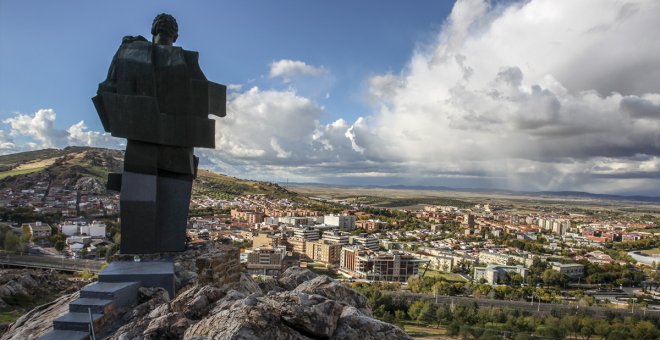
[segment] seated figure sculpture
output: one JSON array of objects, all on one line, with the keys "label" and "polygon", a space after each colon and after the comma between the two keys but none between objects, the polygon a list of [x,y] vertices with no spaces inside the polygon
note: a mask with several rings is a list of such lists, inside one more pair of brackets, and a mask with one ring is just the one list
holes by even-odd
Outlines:
[{"label": "seated figure sculpture", "polygon": [[207,81],[198,64],[198,53],[173,46],[178,36],[178,25],[173,16],[161,13],[154,20],[151,32],[153,36],[151,43],[141,36],[124,36],[122,43],[114,57],[106,80],[100,84],[93,101],[105,130],[113,136],[127,139],[123,173],[108,175],[108,189],[120,190],[121,241],[120,250],[121,254],[142,254],[183,251],[185,247],[187,221],[193,181],[197,172],[198,158],[193,155],[193,147],[215,148],[215,120],[209,118],[209,114],[222,117],[226,114],[226,86]]}]

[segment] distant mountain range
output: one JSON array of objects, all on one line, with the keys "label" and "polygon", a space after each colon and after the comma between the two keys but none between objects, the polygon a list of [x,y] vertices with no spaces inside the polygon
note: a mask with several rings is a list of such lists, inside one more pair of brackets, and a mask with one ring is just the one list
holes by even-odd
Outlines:
[{"label": "distant mountain range", "polygon": [[[63,149],[44,149],[0,156],[0,189],[11,188],[15,190],[30,189],[38,183],[47,183],[52,187],[60,187],[71,190],[79,190],[99,194],[105,192],[105,185],[108,172],[122,172],[124,151],[99,148],[83,147],[67,147]],[[240,179],[199,169],[197,178],[193,183],[193,197],[208,197],[222,199],[231,199],[246,194],[263,194],[272,197],[292,197],[297,195],[273,183]]]},{"label": "distant mountain range", "polygon": [[388,189],[411,190],[452,191],[459,192],[487,193],[526,196],[534,197],[545,196],[551,196],[559,198],[575,198],[601,200],[618,201],[649,203],[660,203],[660,197],[656,196],[630,195],[596,194],[587,192],[573,191],[521,191],[498,189],[476,188],[454,188],[443,186],[395,185],[382,186],[376,185],[338,185],[319,183],[287,183],[290,185],[329,187],[358,187]]}]

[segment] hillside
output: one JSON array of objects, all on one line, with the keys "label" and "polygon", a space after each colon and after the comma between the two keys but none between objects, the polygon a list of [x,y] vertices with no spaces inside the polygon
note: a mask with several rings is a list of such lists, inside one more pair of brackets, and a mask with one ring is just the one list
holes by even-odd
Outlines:
[{"label": "hillside", "polygon": [[[8,188],[20,190],[33,188],[37,183],[43,183],[53,187],[60,187],[70,190],[80,190],[103,194],[108,172],[121,172],[123,165],[123,151],[88,147],[68,147],[63,149],[45,149],[0,156],[0,190]],[[201,196],[220,199],[231,199],[244,194],[261,194],[273,197],[291,197],[296,195],[273,183],[244,180],[200,169],[193,185],[193,196]]]}]

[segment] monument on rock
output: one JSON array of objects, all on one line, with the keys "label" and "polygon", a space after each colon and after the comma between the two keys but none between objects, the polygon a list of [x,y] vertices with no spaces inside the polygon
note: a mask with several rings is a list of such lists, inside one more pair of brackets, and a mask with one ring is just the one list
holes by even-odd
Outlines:
[{"label": "monument on rock", "polygon": [[99,85],[97,95],[92,99],[104,127],[113,136],[127,139],[123,174],[109,174],[108,189],[120,190],[121,240],[120,253],[124,255],[150,255],[151,261],[114,261],[99,274],[98,283],[83,288],[78,299],[70,303],[68,312],[53,321],[53,329],[40,339],[84,339],[89,336],[88,330],[103,328],[118,308],[126,308],[136,304],[138,287],[162,287],[174,298],[175,292],[175,270],[173,260],[165,258],[168,253],[185,251],[186,242],[186,227],[193,180],[197,173],[198,158],[193,155],[194,147],[215,148],[215,121],[208,118],[209,114],[225,117],[226,87],[207,80],[198,64],[198,53],[173,46],[178,36],[178,24],[172,15],[160,14],[154,20],[151,31],[153,38],[151,43],[141,36],[125,36],[114,57],[106,80]]},{"label": "monument on rock", "polygon": [[197,173],[198,158],[193,155],[193,147],[215,148],[215,121],[208,118],[209,114],[225,117],[226,101],[226,86],[207,81],[198,63],[199,54],[173,45],[178,36],[178,25],[173,16],[161,13],[154,20],[151,31],[153,38],[151,43],[141,36],[124,36],[122,43],[114,57],[106,80],[100,84],[93,101],[105,130],[114,136],[127,139],[123,174],[109,174],[108,189],[120,190],[121,241],[120,250],[121,254],[147,254],[183,251],[185,247],[187,219],[193,180]]}]

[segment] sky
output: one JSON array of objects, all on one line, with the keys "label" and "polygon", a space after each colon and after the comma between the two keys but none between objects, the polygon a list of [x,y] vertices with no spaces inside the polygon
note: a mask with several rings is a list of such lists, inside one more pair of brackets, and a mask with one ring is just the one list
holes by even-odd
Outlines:
[{"label": "sky", "polygon": [[202,167],[246,179],[355,185],[415,185],[522,190],[574,190],[598,193],[660,195],[660,20],[660,2],[651,0],[509,1],[462,0],[456,1],[225,1],[24,1],[0,0],[0,154],[78,144],[122,149],[126,141],[105,134],[90,99],[106,75],[111,60],[124,35],[142,35],[150,39],[151,20],[161,11],[174,15],[180,25],[177,46],[200,52],[200,66],[209,80],[228,85],[227,117],[216,119],[216,150],[196,149]]}]

